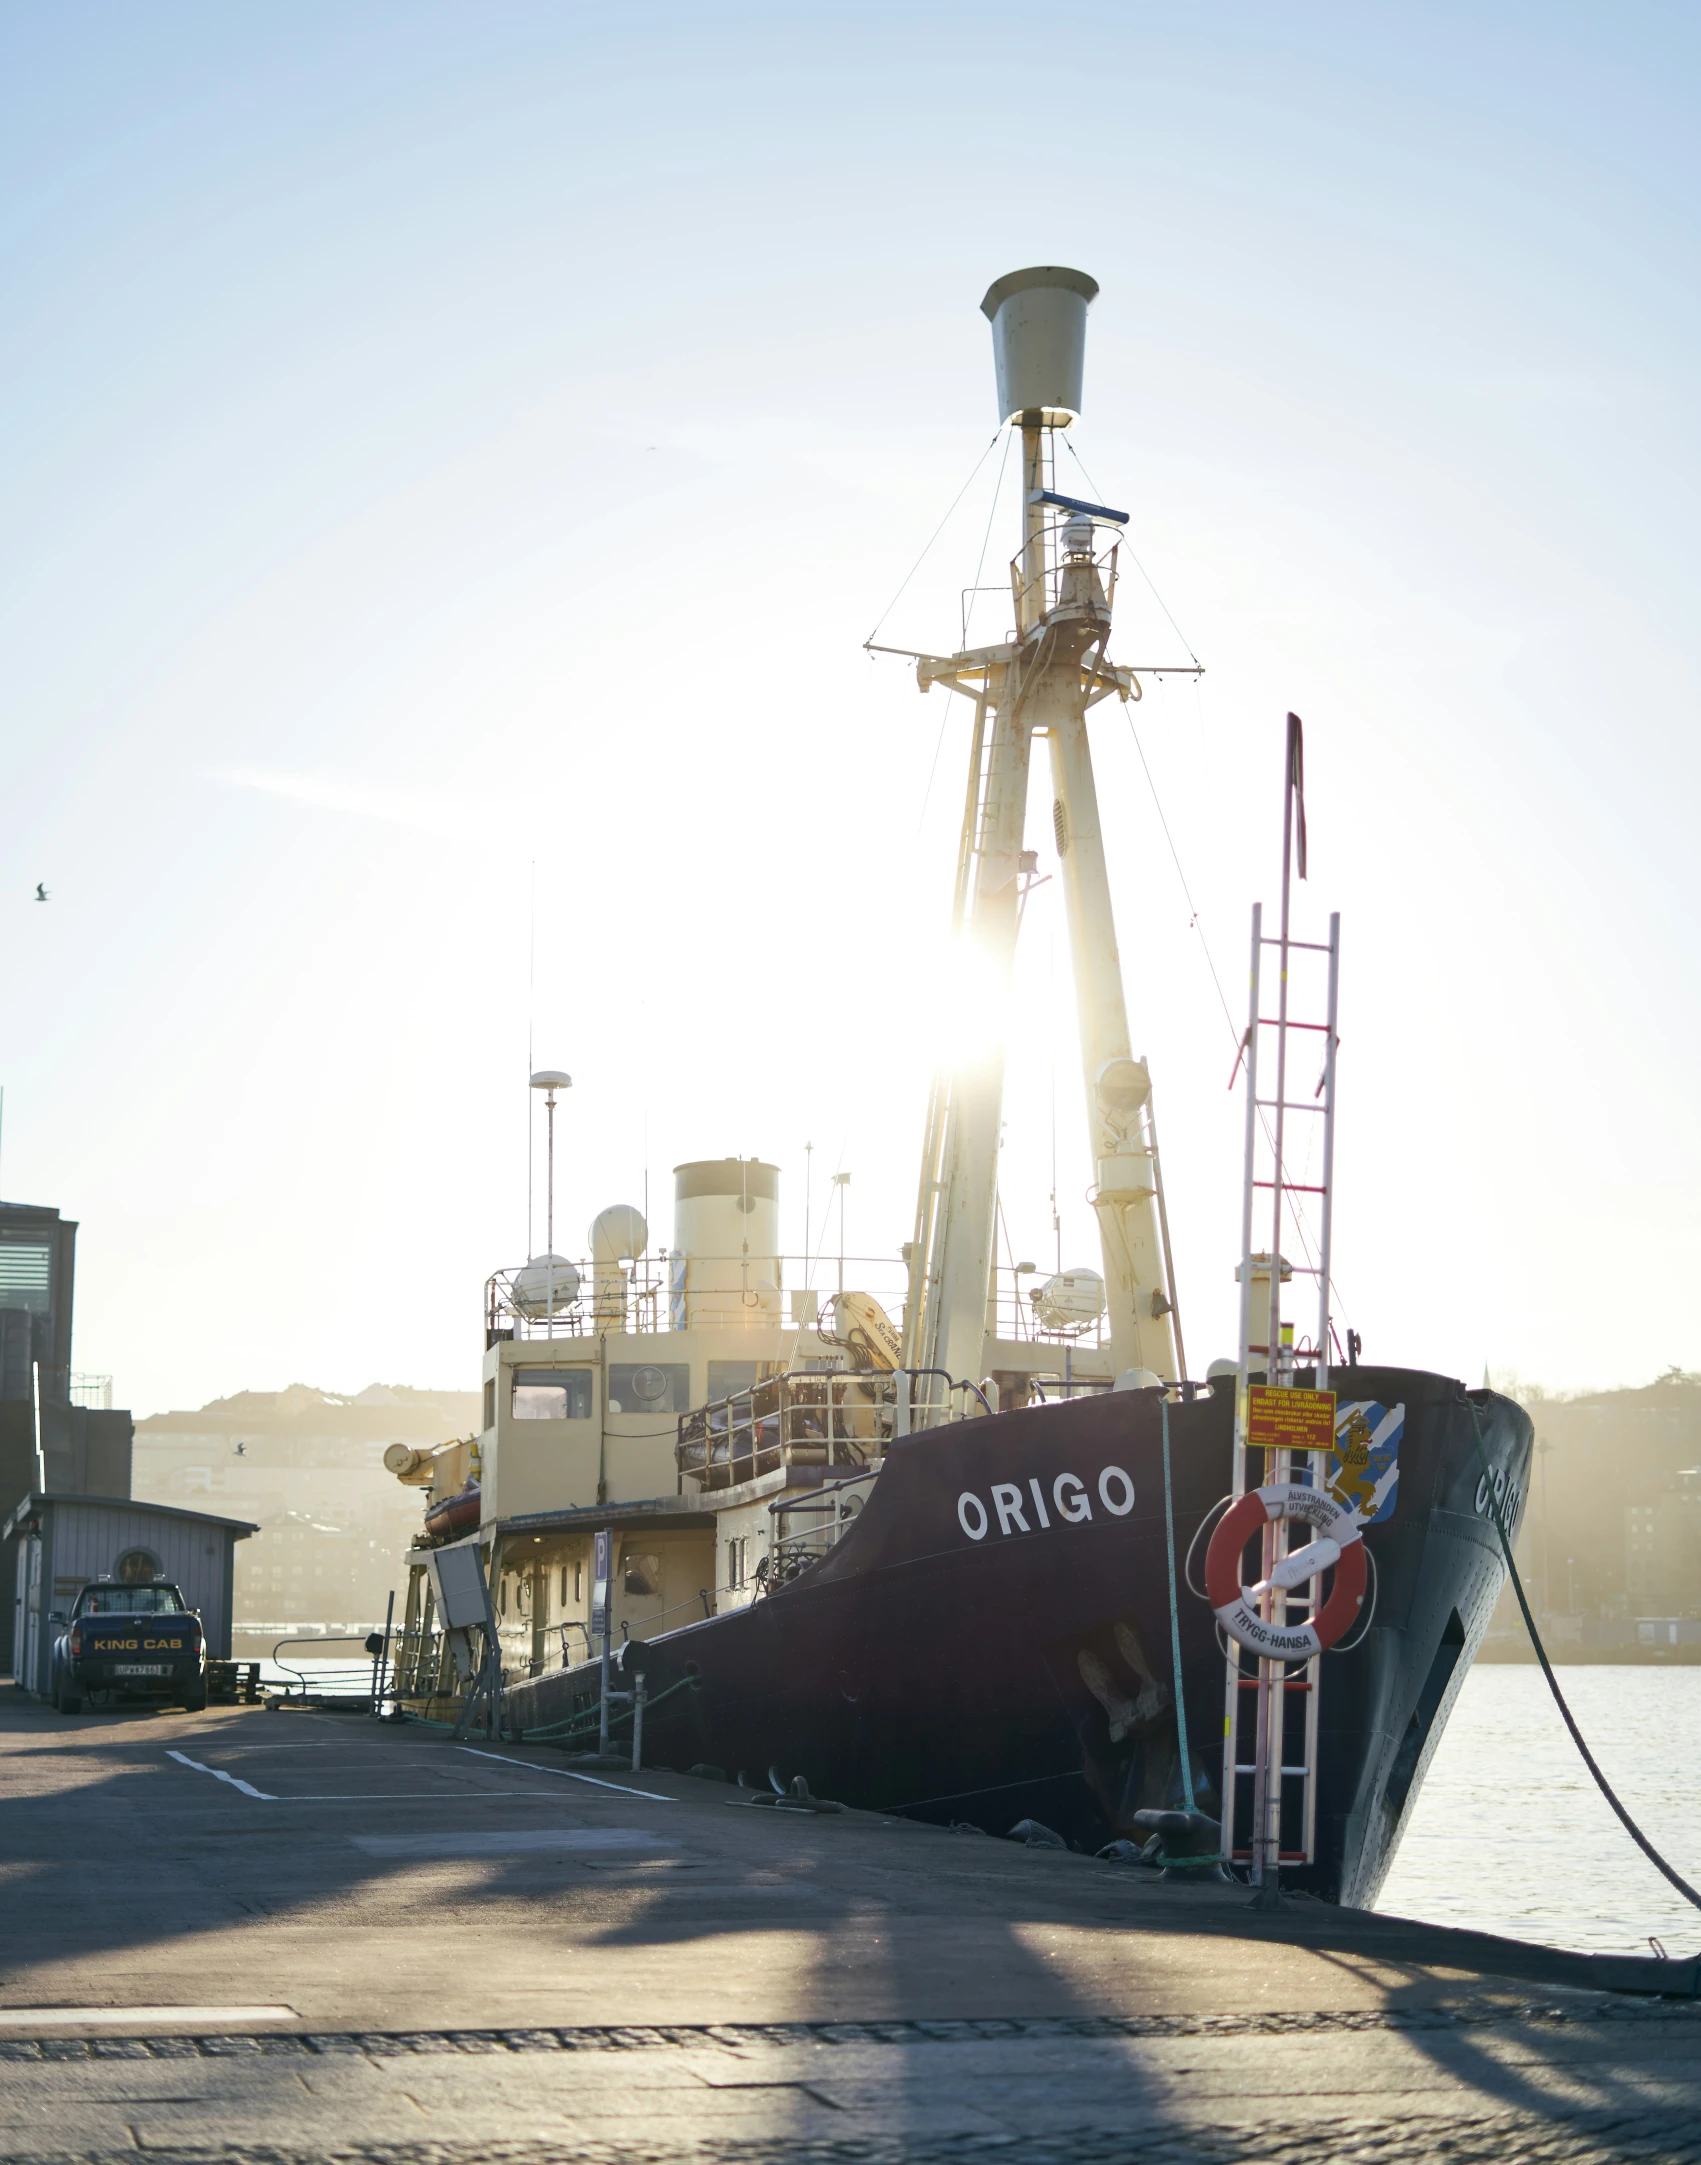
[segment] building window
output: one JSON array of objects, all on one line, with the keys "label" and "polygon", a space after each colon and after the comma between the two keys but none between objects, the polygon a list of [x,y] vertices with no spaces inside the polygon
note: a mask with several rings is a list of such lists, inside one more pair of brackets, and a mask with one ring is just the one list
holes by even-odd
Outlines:
[{"label": "building window", "polygon": [[592,1412],[592,1373],[591,1369],[550,1370],[518,1368],[513,1371],[512,1410],[515,1420],[591,1419]]},{"label": "building window", "polygon": [[129,1585],[150,1583],[161,1575],[162,1568],[160,1560],[152,1551],[145,1548],[133,1548],[122,1553],[113,1568],[113,1575],[120,1583]]},{"label": "building window", "polygon": [[495,1378],[486,1378],[483,1387],[483,1426],[486,1431],[495,1426]]},{"label": "building window", "polygon": [[51,1247],[26,1238],[0,1235],[0,1307],[35,1314],[48,1315],[51,1305]]}]

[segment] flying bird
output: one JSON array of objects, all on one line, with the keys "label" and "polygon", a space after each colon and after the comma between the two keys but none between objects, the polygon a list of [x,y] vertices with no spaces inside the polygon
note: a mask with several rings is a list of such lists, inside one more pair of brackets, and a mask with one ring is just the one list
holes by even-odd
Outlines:
[{"label": "flying bird", "polygon": [[34,901],[45,903],[51,899],[43,883],[38,882],[35,889]]}]

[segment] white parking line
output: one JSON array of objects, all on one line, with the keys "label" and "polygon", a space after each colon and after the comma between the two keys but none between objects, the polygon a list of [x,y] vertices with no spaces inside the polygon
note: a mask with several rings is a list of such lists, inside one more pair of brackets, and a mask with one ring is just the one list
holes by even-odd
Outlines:
[{"label": "white parking line", "polygon": [[530,1771],[573,1780],[627,1795],[654,1801],[678,1801],[673,1798],[621,1784],[616,1784],[567,1769],[542,1766],[513,1759],[507,1756],[463,1745],[456,1747],[475,1756],[484,1757],[512,1767],[522,1767]]},{"label": "white parking line", "polygon": [[[261,1790],[229,1772],[200,1762],[173,1748],[166,1755],[189,1769],[206,1774],[259,1801],[309,1802],[348,1801],[441,1801],[443,1792],[340,1793],[282,1797]],[[469,1746],[459,1746],[461,1750],[516,1769],[570,1779],[620,1794],[652,1801],[678,1801],[661,1794],[603,1780],[571,1770],[540,1766]],[[481,1796],[536,1799],[547,1793],[522,1791],[500,1792],[449,1792],[450,1797]]]},{"label": "white parking line", "polygon": [[174,1749],[167,1752],[167,1756],[184,1766],[211,1776],[234,1787],[241,1792],[253,1798],[264,1801],[278,1801],[269,1793],[263,1792],[232,1774],[196,1761],[180,1751]]},{"label": "white parking line", "polygon": [[197,1771],[209,1774],[259,1801],[306,1802],[379,1801],[442,1801],[446,1795],[457,1801],[480,1801],[486,1798],[501,1799],[540,1800],[548,1794],[532,1791],[476,1791],[458,1790],[423,1792],[317,1793],[299,1795],[283,1795],[265,1792],[229,1773],[194,1760],[173,1749],[168,1756]]},{"label": "white parking line", "polygon": [[49,2006],[0,2009],[0,2028],[69,2027],[125,2027],[179,2023],[223,2027],[234,2024],[297,2020],[295,2009],[281,2005],[249,2005],[217,2006],[161,2005],[111,2008]]}]

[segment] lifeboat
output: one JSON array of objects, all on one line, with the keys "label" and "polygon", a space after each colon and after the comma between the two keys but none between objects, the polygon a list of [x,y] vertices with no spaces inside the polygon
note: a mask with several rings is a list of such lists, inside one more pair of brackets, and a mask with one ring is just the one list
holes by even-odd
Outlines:
[{"label": "lifeboat", "polygon": [[481,1499],[479,1484],[473,1479],[461,1491],[428,1509],[424,1522],[425,1532],[431,1542],[439,1545],[456,1539],[476,1529],[480,1523]]}]

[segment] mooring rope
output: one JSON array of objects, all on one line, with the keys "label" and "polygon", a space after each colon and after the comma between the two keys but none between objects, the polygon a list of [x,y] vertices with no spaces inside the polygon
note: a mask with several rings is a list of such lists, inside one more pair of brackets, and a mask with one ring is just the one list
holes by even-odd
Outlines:
[{"label": "mooring rope", "polygon": [[1166,1393],[1160,1399],[1161,1429],[1174,1693],[1185,1805],[1189,1813],[1196,1811],[1185,1713],[1178,1602],[1172,1493],[1168,1398]]},{"label": "mooring rope", "polygon": [[1536,1654],[1554,1700],[1569,1733],[1598,1788],[1635,1843],[1666,1880],[1694,1906],[1701,1909],[1701,1894],[1662,1857],[1639,1827],[1617,1795],[1590,1750],[1561,1691],[1539,1633],[1518,1573],[1483,1443],[1480,1420],[1475,1403],[1467,1395],[1466,1402],[1472,1416],[1478,1458],[1487,1487],[1489,1513],[1497,1531],[1511,1582]]},{"label": "mooring rope", "polygon": [[[571,1733],[581,1727],[600,1726],[601,1710],[599,1704],[546,1726],[526,1727],[524,1733],[527,1741],[553,1737],[563,1732]],[[655,1696],[646,1700],[646,1712],[653,1710],[679,1691],[692,1688],[698,1684],[698,1678],[688,1675]],[[617,1723],[633,1719],[633,1707],[627,1704],[611,1708],[609,1719],[611,1728]]]}]

